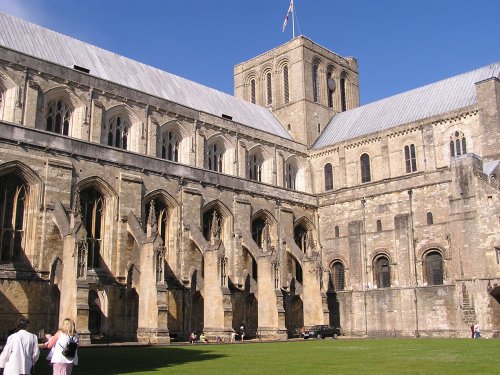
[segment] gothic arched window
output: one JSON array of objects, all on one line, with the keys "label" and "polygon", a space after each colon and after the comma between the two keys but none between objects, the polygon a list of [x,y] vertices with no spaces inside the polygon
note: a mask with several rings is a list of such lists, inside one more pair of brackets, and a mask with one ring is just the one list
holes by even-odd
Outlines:
[{"label": "gothic arched window", "polygon": [[261,217],[259,217],[252,222],[252,237],[255,243],[261,248],[263,248],[263,243],[264,237],[263,239],[264,229],[266,225],[266,224],[265,220]]},{"label": "gothic arched window", "polygon": [[332,264],[331,269],[332,278],[333,286],[335,291],[340,291],[345,289],[345,271],[344,266],[341,261],[336,261]]},{"label": "gothic arched window", "polygon": [[[163,201],[159,199],[155,199],[154,202],[155,218],[157,226],[158,233],[162,239],[165,247],[167,245],[168,229],[168,210],[167,206],[163,202]],[[146,213],[146,218],[149,218],[151,207],[151,201],[145,205]]]},{"label": "gothic arched window", "polygon": [[426,280],[428,285],[443,285],[443,259],[441,255],[438,251],[431,251],[425,258],[425,263],[424,261]]},{"label": "gothic arched window", "polygon": [[416,151],[414,143],[409,145],[405,145],[404,149],[405,161],[406,169],[406,173],[408,173],[417,172]]},{"label": "gothic arched window", "polygon": [[114,147],[120,148],[125,150],[127,149],[129,129],[129,125],[126,120],[121,117],[122,116],[117,116],[112,119],[109,123],[108,130],[108,145]]},{"label": "gothic arched window", "polygon": [[333,169],[331,164],[329,163],[327,163],[324,167],[324,175],[325,191],[328,191],[333,189]]},{"label": "gothic arched window", "polygon": [[105,202],[102,194],[93,188],[88,188],[80,193],[80,199],[82,211],[82,219],[87,235],[87,249],[88,253],[87,262],[87,266],[91,269],[101,267],[101,261],[100,261],[102,245],[104,222],[104,214]]},{"label": "gothic arched window", "polygon": [[455,131],[450,137],[450,156],[453,157],[457,156],[464,155],[467,153],[466,139],[463,133],[459,131]]},{"label": "gothic arched window", "polygon": [[217,144],[218,143],[214,143],[209,146],[207,154],[207,159],[208,168],[209,170],[222,173],[223,171],[223,164],[224,148]]},{"label": "gothic arched window", "polygon": [[286,64],[283,68],[283,85],[284,99],[284,103],[288,103],[289,101],[289,82],[288,71],[288,67]]},{"label": "gothic arched window", "polygon": [[50,103],[48,107],[46,121],[46,130],[52,132],[64,135],[69,135],[69,130],[72,112],[70,107],[62,100],[58,100]]},{"label": "gothic arched window", "polygon": [[268,105],[272,104],[272,77],[270,72],[266,74],[266,78],[267,96],[267,105]]},{"label": "gothic arched window", "polygon": [[255,153],[250,155],[249,160],[249,178],[252,180],[260,182],[262,181],[262,173],[263,159],[259,154]]},{"label": "gothic arched window", "polygon": [[294,238],[295,242],[300,249],[305,253],[306,252],[307,244],[307,234],[308,232],[307,228],[302,225],[299,225],[294,228]]},{"label": "gothic arched window", "polygon": [[341,110],[342,112],[347,110],[347,106],[346,89],[346,79],[345,75],[342,75],[340,79],[340,92],[341,106]]},{"label": "gothic arched window", "polygon": [[388,258],[384,256],[379,256],[375,261],[374,267],[375,275],[375,282],[378,288],[386,288],[391,286],[390,266]]},{"label": "gothic arched window", "polygon": [[256,81],[255,79],[251,79],[250,84],[250,95],[251,101],[254,105],[256,102]]},{"label": "gothic arched window", "polygon": [[319,92],[319,66],[317,62],[314,62],[312,68],[312,74],[313,94],[313,101],[317,103],[319,102],[320,93]]},{"label": "gothic arched window", "polygon": [[28,185],[14,173],[0,177],[0,249],[1,253],[0,260],[3,262],[11,262],[20,260],[24,250],[25,219],[28,202]]},{"label": "gothic arched window", "polygon": [[361,155],[360,159],[361,173],[361,179],[362,183],[370,182],[371,181],[370,160],[369,155],[365,153],[366,154]]},{"label": "gothic arched window", "polygon": [[290,163],[286,163],[285,168],[285,187],[289,189],[295,190],[296,186],[296,181],[297,169]]},{"label": "gothic arched window", "polygon": [[162,134],[162,158],[172,161],[177,162],[179,161],[179,150],[180,138],[176,132],[171,131],[167,131]]}]

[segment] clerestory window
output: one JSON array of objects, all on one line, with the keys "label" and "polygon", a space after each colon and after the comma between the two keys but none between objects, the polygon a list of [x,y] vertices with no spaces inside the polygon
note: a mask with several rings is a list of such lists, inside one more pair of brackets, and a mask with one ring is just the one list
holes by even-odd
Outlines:
[{"label": "clerestory window", "polygon": [[69,132],[71,117],[72,112],[70,107],[62,100],[58,100],[50,103],[48,107],[46,121],[46,130],[52,132],[68,136]]}]

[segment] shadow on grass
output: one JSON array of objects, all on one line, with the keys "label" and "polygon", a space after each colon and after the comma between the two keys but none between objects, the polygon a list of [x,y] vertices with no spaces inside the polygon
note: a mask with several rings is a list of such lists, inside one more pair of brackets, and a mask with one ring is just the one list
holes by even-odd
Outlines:
[{"label": "shadow on grass", "polygon": [[[96,347],[91,348],[80,348],[78,351],[79,365],[74,368],[73,374],[97,374],[101,375],[124,374],[142,372],[154,372],[163,369],[192,362],[211,360],[223,357],[225,355],[215,354],[206,350],[189,349],[180,347]],[[36,366],[36,375],[48,375],[52,374],[52,369],[46,358],[48,351],[44,350],[41,354]]]}]

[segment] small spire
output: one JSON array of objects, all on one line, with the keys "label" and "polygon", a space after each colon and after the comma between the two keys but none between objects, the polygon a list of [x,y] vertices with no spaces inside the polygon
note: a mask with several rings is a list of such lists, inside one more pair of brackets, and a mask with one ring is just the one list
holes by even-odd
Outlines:
[{"label": "small spire", "polygon": [[150,233],[152,234],[157,233],[157,221],[155,207],[154,200],[151,200],[150,205],[149,213],[147,223],[148,229],[150,229]]},{"label": "small spire", "polygon": [[73,206],[73,215],[75,219],[81,219],[82,212],[81,208],[80,193],[80,191],[78,187],[75,191],[74,195]]}]

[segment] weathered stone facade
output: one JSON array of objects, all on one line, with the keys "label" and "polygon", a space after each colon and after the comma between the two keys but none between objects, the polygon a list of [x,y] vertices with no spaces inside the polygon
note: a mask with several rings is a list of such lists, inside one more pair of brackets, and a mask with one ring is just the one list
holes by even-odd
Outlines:
[{"label": "weathered stone facade", "polygon": [[[303,326],[332,323],[351,335],[467,336],[470,323],[479,321],[486,337],[500,333],[500,205],[498,151],[500,88],[498,76],[476,84],[477,104],[319,148],[311,147],[335,114],[359,106],[357,64],[354,58],[342,58],[301,36],[272,51],[235,67],[235,96],[270,108],[295,140],[155,96],[67,67],[0,46],[0,189],[2,221],[2,256],[0,266],[0,333],[3,337],[20,315],[28,316],[34,329],[53,330],[65,316],[75,319],[83,341],[104,337],[162,344],[197,329],[211,336],[226,336],[244,322],[249,336],[279,338]],[[467,139],[467,150],[450,157],[450,133]],[[363,182],[361,155],[370,154],[370,181]],[[410,172],[405,157],[405,146],[413,145]],[[328,185],[324,165],[330,164],[332,184]],[[283,67],[287,66],[287,85],[284,81]],[[267,86],[268,72],[274,84]]]}]

